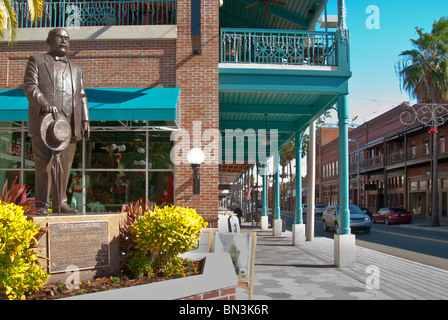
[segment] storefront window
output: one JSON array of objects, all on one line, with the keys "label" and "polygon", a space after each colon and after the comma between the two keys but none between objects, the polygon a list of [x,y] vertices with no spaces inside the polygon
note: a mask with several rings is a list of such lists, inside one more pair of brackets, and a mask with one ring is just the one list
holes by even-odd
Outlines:
[{"label": "storefront window", "polygon": [[91,133],[91,138],[86,144],[86,168],[117,169],[120,163],[126,169],[146,169],[146,161],[148,161],[148,169],[172,169],[173,165],[170,159],[170,152],[173,145],[170,139],[170,132],[148,132],[148,155],[146,155],[146,132],[114,132],[116,131],[106,132],[96,131]]},{"label": "storefront window", "polygon": [[[68,202],[78,209],[82,211],[79,195],[82,191],[81,177],[84,171],[86,178],[85,212],[116,212],[120,210],[123,204],[133,202],[148,197],[152,204],[161,204],[173,201],[173,183],[174,165],[170,159],[170,152],[174,144],[170,139],[171,131],[155,131],[151,129],[123,130],[123,127],[116,127],[116,131],[108,127],[106,131],[101,127],[92,126],[90,139],[85,142],[84,150],[82,140],[77,143],[72,169],[72,173],[68,187]],[[25,131],[26,123],[0,122],[0,188],[6,180],[22,182],[30,188],[30,196],[34,197],[34,165],[31,144],[31,140]]]},{"label": "storefront window", "polygon": [[15,130],[19,127],[13,123],[9,123],[1,122],[0,129],[0,168],[4,169],[21,168],[22,141],[22,133]]}]

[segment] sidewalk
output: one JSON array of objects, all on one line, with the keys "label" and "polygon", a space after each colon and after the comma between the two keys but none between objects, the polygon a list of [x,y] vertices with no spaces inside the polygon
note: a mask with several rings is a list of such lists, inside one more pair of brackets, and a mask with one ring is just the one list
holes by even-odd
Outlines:
[{"label": "sidewalk", "polygon": [[[338,300],[428,300],[448,299],[448,271],[428,266],[361,247],[356,246],[356,267],[344,269],[336,268],[333,261],[334,249],[334,242],[331,238],[317,237],[301,246],[292,246],[292,233],[288,230],[280,236],[273,236],[272,230],[266,231],[243,223],[242,232],[257,232],[257,242],[255,260],[254,289],[253,300],[319,300],[323,299]],[[237,288],[237,300],[248,300],[248,290],[244,288]],[[367,288],[367,285],[378,288]],[[372,269],[380,272],[372,273]]]}]

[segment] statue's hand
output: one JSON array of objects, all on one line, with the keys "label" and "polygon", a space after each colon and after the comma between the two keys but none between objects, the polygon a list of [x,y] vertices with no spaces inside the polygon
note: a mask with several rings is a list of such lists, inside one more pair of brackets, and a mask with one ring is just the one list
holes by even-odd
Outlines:
[{"label": "statue's hand", "polygon": [[90,136],[90,126],[88,121],[84,121],[83,124],[83,130],[85,139],[88,140]]},{"label": "statue's hand", "polygon": [[43,107],[42,107],[41,111],[44,113],[52,113],[54,118],[56,118],[56,117],[58,113],[57,107],[55,106],[45,106]]}]

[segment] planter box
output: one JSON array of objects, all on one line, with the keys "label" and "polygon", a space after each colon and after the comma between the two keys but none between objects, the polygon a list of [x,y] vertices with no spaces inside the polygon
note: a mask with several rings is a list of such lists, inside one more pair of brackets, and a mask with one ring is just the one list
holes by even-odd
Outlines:
[{"label": "planter box", "polygon": [[175,279],[143,285],[101,292],[94,293],[71,297],[65,299],[72,300],[182,300],[186,299],[191,300],[224,299],[235,299],[236,295],[235,289],[237,284],[237,279],[229,253],[186,253],[181,257],[193,260],[199,260],[205,258],[203,273],[199,275]]}]

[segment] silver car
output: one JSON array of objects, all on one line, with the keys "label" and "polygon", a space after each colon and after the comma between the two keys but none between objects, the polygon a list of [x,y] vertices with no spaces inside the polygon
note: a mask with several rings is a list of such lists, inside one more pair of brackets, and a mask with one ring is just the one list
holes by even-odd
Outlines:
[{"label": "silver car", "polygon": [[315,204],[315,214],[318,215],[322,215],[326,207],[325,205],[321,204]]},{"label": "silver car", "polygon": [[[369,233],[371,228],[372,222],[369,216],[363,213],[360,208],[355,205],[349,205],[350,215],[350,226],[351,230],[364,230],[365,233]],[[324,230],[327,231],[331,228],[338,229],[338,217],[339,205],[331,205],[326,208],[322,216]]]}]

